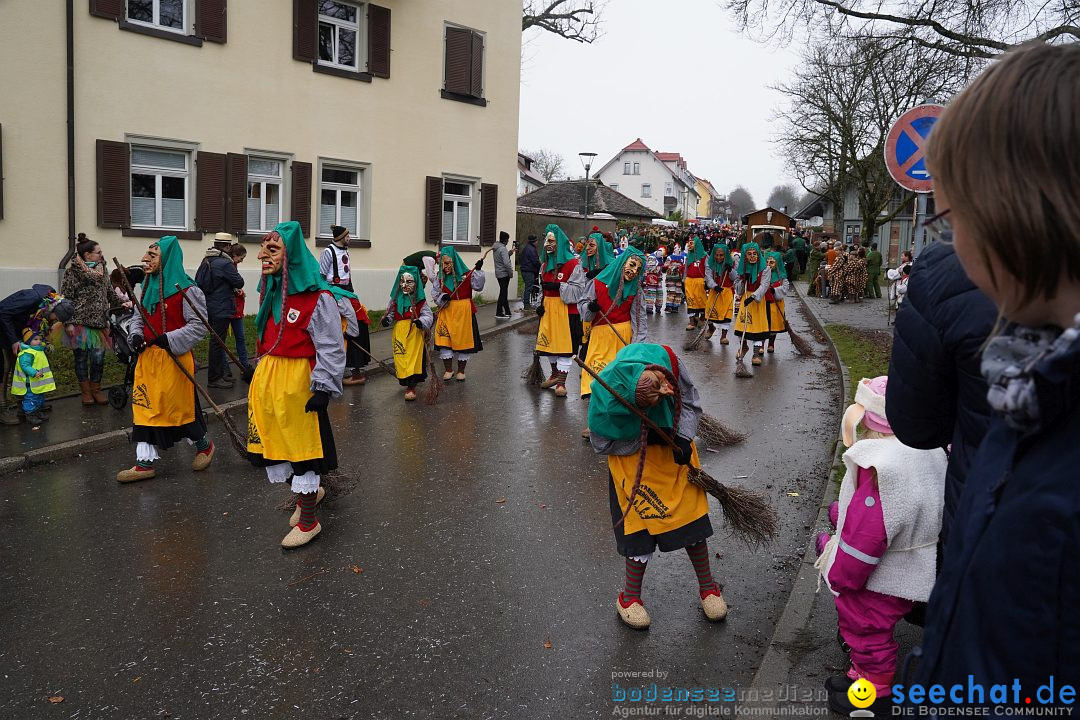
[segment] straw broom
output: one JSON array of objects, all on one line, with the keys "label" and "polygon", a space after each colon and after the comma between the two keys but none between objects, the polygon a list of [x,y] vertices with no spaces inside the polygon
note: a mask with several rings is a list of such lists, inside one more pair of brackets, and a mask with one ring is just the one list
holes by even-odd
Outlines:
[{"label": "straw broom", "polygon": [[706,312],[705,317],[700,330],[692,339],[684,343],[683,350],[688,351],[693,351],[698,349],[702,341],[709,326],[709,319],[720,294],[718,287],[711,303]]},{"label": "straw broom", "polygon": [[[687,480],[717,498],[725,517],[735,534],[751,544],[761,544],[771,541],[778,533],[778,519],[774,509],[768,504],[763,495],[743,488],[723,485],[700,468],[689,467]],[[575,357],[575,362],[591,375],[594,381],[606,389],[617,401],[636,415],[648,429],[653,431],[672,448],[678,447],[672,438],[635,405],[618,394],[596,373]],[[631,492],[623,519],[629,511],[640,486],[644,454],[643,452],[636,480]]]},{"label": "straw broom", "polygon": [[[735,376],[738,378],[753,378],[754,376],[745,363],[744,358],[746,350],[745,328],[746,324],[744,320],[744,325],[740,340],[740,348],[736,355],[736,361]],[[740,307],[738,312],[743,312],[744,308]],[[738,313],[734,321],[738,322]]]}]

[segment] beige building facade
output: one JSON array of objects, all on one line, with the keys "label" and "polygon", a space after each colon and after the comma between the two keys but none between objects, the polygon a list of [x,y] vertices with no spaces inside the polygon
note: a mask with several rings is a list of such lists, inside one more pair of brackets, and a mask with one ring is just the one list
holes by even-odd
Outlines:
[{"label": "beige building facade", "polygon": [[[254,257],[259,237],[280,220],[298,219],[316,255],[330,236],[330,225],[345,225],[353,232],[353,285],[368,306],[382,307],[402,256],[441,243],[454,244],[471,264],[502,229],[514,233],[521,32],[520,6],[479,0],[336,2],[309,0],[73,0],[70,21],[65,2],[11,1],[0,3],[0,236],[5,253],[0,272],[0,297],[37,281],[57,285],[59,268],[69,256],[74,233],[82,232],[101,244],[106,256],[135,264],[156,236],[180,236],[187,266],[192,275],[215,232],[228,230],[252,245],[242,270],[252,290],[258,274]],[[71,29],[73,103],[68,106],[67,30]],[[73,182],[74,214],[68,218],[69,182]],[[69,152],[69,106],[73,117]]]}]

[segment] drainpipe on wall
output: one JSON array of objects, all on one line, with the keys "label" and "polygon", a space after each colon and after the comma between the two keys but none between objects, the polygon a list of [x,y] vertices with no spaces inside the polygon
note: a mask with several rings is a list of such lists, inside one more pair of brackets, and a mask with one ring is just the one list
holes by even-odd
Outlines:
[{"label": "drainpipe on wall", "polygon": [[74,0],[66,0],[66,55],[67,65],[66,69],[67,153],[67,208],[69,247],[58,266],[61,274],[75,253],[76,242],[75,221],[75,115],[74,92]]}]

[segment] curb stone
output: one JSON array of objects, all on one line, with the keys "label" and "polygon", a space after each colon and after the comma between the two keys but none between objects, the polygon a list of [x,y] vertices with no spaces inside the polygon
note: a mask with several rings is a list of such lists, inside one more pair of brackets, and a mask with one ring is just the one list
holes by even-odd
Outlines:
[{"label": "curb stone", "polygon": [[[102,433],[39,448],[22,453],[0,458],[0,477],[40,465],[65,459],[84,453],[121,445],[130,441],[130,428]],[[534,315],[529,314],[495,326],[480,333],[482,340],[500,335],[535,319]],[[247,406],[247,398],[243,398],[219,404],[220,408],[231,415],[237,410]],[[363,369],[365,373],[372,376],[386,374],[381,366],[373,362]],[[205,407],[203,413],[207,420],[219,422],[213,410]],[[387,363],[392,362],[392,358],[383,361]]]}]

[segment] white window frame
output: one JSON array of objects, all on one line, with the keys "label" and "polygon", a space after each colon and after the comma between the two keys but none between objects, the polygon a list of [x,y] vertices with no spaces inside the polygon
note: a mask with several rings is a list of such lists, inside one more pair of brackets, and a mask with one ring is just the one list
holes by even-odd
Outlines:
[{"label": "white window frame", "polygon": [[664,190],[665,196],[674,196],[674,182],[666,182]]},{"label": "white window frame", "polygon": [[[266,184],[278,184],[279,202],[279,222],[283,221],[286,215],[285,202],[286,196],[286,180],[289,157],[256,152],[248,152],[248,174],[245,188],[246,198],[251,184],[256,182],[262,185],[260,197],[260,216],[261,228],[246,227],[247,234],[266,233],[273,229],[274,225],[270,225],[267,221],[266,212]],[[278,163],[281,175],[276,178],[251,172],[252,160]],[[245,202],[245,225],[247,225],[247,206]]]},{"label": "white window frame", "polygon": [[640,163],[638,162],[634,162],[633,165],[633,174],[636,175],[640,175]]},{"label": "white window frame", "polygon": [[[317,216],[319,224],[317,238],[330,240],[334,237],[329,227],[323,229],[321,222],[322,194],[323,190],[334,190],[338,192],[336,206],[335,221],[331,224],[341,225],[341,214],[340,191],[357,190],[357,215],[355,232],[350,231],[353,240],[364,240],[368,238],[368,220],[370,204],[370,164],[330,158],[323,158],[318,162],[318,181]],[[357,173],[357,186],[323,181],[323,172],[326,169],[340,170]]]},{"label": "white window frame", "polygon": [[[355,24],[338,18],[322,15],[321,11],[317,16],[316,33],[317,54],[319,50],[318,44],[321,33],[320,26],[325,23],[334,26],[334,61],[327,61],[317,58],[318,65],[337,68],[350,71],[359,72],[366,68],[366,60],[362,62],[361,57],[366,58],[365,33],[362,32],[366,15],[366,3],[343,0],[332,0],[337,4],[350,6],[356,8],[357,20]],[[356,32],[356,39],[354,47],[354,58],[355,64],[351,65],[342,64],[336,61],[338,54],[338,37],[342,29],[350,30]]]},{"label": "white window frame", "polygon": [[160,0],[151,0],[152,4],[153,20],[148,23],[144,21],[132,19],[129,14],[128,2],[125,2],[124,15],[124,20],[132,24],[145,27],[186,36],[190,14],[190,0],[182,0],[182,15],[180,28],[175,28],[164,26],[160,24]]},{"label": "white window frame", "polygon": [[641,198],[652,198],[651,189],[651,183],[643,183],[641,186]]},{"label": "white window frame", "polygon": [[614,183],[609,186],[611,190],[615,191],[617,192],[619,188],[619,184],[615,183]]},{"label": "white window frame", "polygon": [[[445,240],[443,235],[440,236],[440,242],[455,245],[476,245],[480,242],[477,236],[479,231],[478,220],[479,200],[478,195],[479,179],[461,176],[443,176],[443,204],[440,208],[440,219],[445,211],[445,204],[448,200],[455,202],[453,214],[451,240]],[[460,209],[460,204],[463,199],[469,202],[468,219],[469,223],[465,238],[457,238],[457,220]],[[449,195],[446,190],[447,183],[454,183],[468,185],[470,189],[467,197],[463,195]],[[444,221],[442,226],[445,233],[446,224]]]},{"label": "white window frame", "polygon": [[623,175],[627,175],[631,174],[631,163],[629,162],[624,162],[623,165]]},{"label": "white window frame", "polygon": [[[189,147],[178,147],[174,144],[166,145],[138,142],[130,144],[128,188],[129,202],[133,199],[131,182],[133,174],[151,175],[155,176],[155,224],[132,224],[132,229],[150,229],[189,230],[191,225],[191,211],[193,206],[191,195],[193,174],[193,165],[192,161],[194,149]],[[178,177],[184,179],[184,225],[162,225],[162,177]],[[183,171],[146,165],[137,165],[133,159],[136,150],[143,150],[174,153],[184,155],[185,167]]]}]

